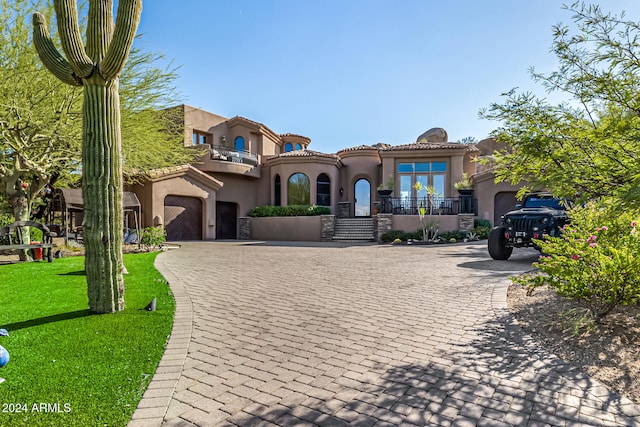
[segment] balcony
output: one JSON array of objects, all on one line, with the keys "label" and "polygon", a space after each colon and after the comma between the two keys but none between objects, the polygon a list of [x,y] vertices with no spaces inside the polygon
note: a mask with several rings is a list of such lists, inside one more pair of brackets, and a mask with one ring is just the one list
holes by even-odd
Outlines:
[{"label": "balcony", "polygon": [[468,213],[477,215],[477,200],[469,196],[463,196],[458,198],[454,198],[446,197],[447,198],[437,197],[433,198],[433,203],[430,205],[428,198],[416,198],[402,197],[398,198],[392,197],[382,197],[379,203],[381,213],[391,213],[401,215],[419,215],[421,208],[424,208],[427,216],[430,212],[434,215],[456,215],[460,213]]},{"label": "balcony", "polygon": [[234,163],[240,163],[252,166],[254,167],[258,165],[258,159],[257,155],[249,152],[243,151],[232,151],[227,148],[219,146],[211,146],[210,156],[211,160],[227,161]]},{"label": "balcony", "polygon": [[241,151],[235,151],[231,150],[227,147],[213,146],[208,147],[203,145],[202,147],[207,147],[209,152],[200,158],[200,160],[196,165],[197,168],[205,172],[216,173],[223,173],[243,175],[254,178],[260,178],[261,174],[259,164],[258,156],[253,153]]}]

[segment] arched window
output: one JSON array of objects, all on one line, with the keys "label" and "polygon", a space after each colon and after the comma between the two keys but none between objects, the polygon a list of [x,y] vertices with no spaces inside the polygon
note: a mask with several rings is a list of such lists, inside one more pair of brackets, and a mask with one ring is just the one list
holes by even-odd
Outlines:
[{"label": "arched window", "polygon": [[285,146],[285,152],[288,152],[293,151],[293,147],[291,143],[286,143]]},{"label": "arched window", "polygon": [[239,136],[240,137],[235,138],[234,145],[234,151],[238,152],[242,152],[245,151],[245,141],[243,137]]},{"label": "arched window", "polygon": [[325,174],[323,173],[317,176],[317,186],[316,190],[317,196],[316,204],[319,206],[331,206],[331,185],[330,178]]},{"label": "arched window", "polygon": [[287,187],[288,196],[287,205],[310,205],[310,180],[304,173],[296,173],[291,175],[288,181],[288,189]]},{"label": "arched window", "polygon": [[296,151],[297,150],[301,150],[302,148],[300,144],[298,142],[295,146]]},{"label": "arched window", "polygon": [[275,175],[274,184],[274,205],[277,206],[281,206],[281,179],[279,175]]}]

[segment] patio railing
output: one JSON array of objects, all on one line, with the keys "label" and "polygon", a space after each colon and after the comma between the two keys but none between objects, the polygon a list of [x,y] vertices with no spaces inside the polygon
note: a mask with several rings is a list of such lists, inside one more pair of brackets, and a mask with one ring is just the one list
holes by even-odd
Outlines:
[{"label": "patio railing", "polygon": [[421,207],[425,209],[425,213],[427,216],[430,212],[434,215],[456,215],[460,213],[471,213],[477,215],[477,200],[469,196],[463,196],[458,198],[442,197],[434,197],[431,206],[428,198],[386,197],[382,197],[379,204],[379,211],[382,213],[391,213],[401,215],[419,215]]},{"label": "patio railing", "polygon": [[253,166],[258,166],[258,158],[256,154],[245,151],[237,151],[229,150],[228,148],[219,146],[212,146],[211,151],[211,160],[231,161],[230,162],[247,164]]}]

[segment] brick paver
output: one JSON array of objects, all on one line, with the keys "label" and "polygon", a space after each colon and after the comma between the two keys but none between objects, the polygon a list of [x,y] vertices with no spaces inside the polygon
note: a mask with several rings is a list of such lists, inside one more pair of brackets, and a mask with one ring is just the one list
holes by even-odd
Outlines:
[{"label": "brick paver", "polygon": [[516,251],[510,261],[491,261],[483,243],[437,246],[398,246],[239,242],[193,242],[158,256],[157,266],[169,282],[177,301],[175,326],[164,358],[129,426],[426,426],[569,426],[588,425],[627,426],[640,425],[640,408],[537,347],[519,328],[505,306],[508,276],[528,269],[538,254],[532,250]]}]

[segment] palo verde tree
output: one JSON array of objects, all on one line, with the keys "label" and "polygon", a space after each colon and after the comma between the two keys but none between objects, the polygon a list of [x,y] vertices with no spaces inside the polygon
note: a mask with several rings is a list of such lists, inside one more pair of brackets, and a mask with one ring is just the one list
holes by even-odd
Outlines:
[{"label": "palo verde tree", "polygon": [[549,93],[560,94],[566,101],[557,106],[531,93],[519,93],[514,89],[505,94],[505,102],[493,104],[480,113],[482,117],[501,122],[500,127],[492,134],[497,140],[506,143],[507,149],[496,155],[496,179],[516,184],[522,180],[528,181],[532,187],[544,187],[559,196],[583,200],[606,197],[639,206],[640,196],[640,23],[626,19],[624,12],[619,14],[606,13],[598,6],[575,3],[564,8],[573,14],[573,26],[558,25],[553,28],[554,40],[552,50],[558,60],[558,69],[548,74],[537,73],[532,69],[531,74],[534,81],[540,83]]},{"label": "palo verde tree", "polygon": [[[29,4],[29,0],[0,1],[0,189],[15,220],[30,220],[32,208],[47,185],[65,170],[76,168],[80,160],[79,151],[80,127],[77,122],[81,101],[81,94],[79,90],[63,84],[42,67],[34,49],[29,46],[30,28],[25,19],[25,10]],[[29,239],[28,227],[23,232],[23,238]],[[21,253],[22,260],[27,259],[27,250]]]},{"label": "palo verde tree", "polygon": [[85,268],[88,285],[89,306],[92,311],[102,313],[121,311],[124,307],[124,288],[122,252],[122,227],[123,219],[122,196],[122,155],[120,125],[119,77],[124,67],[134,40],[142,8],[141,0],[119,0],[115,26],[113,16],[113,2],[109,0],[93,0],[89,2],[88,19],[86,35],[86,46],[82,43],[76,0],[55,0],[54,3],[60,40],[67,59],[58,52],[51,38],[45,17],[39,13],[33,15],[33,37],[36,48],[43,63],[60,80],[72,86],[82,86],[84,97],[82,112],[83,121],[82,132],[82,190],[85,203],[83,228],[86,251]]}]

